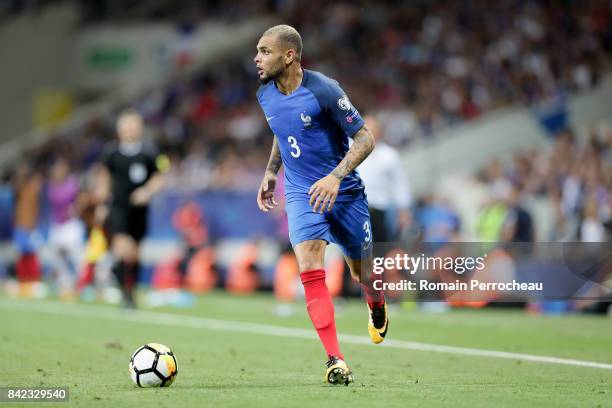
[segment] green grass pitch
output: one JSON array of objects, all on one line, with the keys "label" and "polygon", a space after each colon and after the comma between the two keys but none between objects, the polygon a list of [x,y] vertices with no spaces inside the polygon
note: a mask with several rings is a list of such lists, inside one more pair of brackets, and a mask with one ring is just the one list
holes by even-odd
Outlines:
[{"label": "green grass pitch", "polygon": [[[295,304],[295,314],[287,319],[274,314],[275,303],[272,296],[232,297],[220,292],[199,297],[195,308],[183,309],[166,308],[130,313],[108,306],[48,301],[26,301],[0,297],[0,341],[3,358],[0,367],[0,386],[69,386],[70,403],[10,404],[5,406],[34,406],[131,407],[146,408],[191,406],[238,407],[316,407],[333,406],[360,407],[612,407],[612,370],[481,356],[384,347],[358,342],[367,336],[365,307],[360,301],[351,301],[336,308],[339,334],[359,336],[340,345],[355,374],[355,382],[348,387],[323,384],[325,355],[318,339],[305,337],[313,332],[303,304]],[[429,314],[397,308],[391,311],[389,338],[396,340],[539,355],[612,364],[612,322],[606,318],[575,316],[531,316],[519,311],[499,310],[459,310],[444,314]],[[139,346],[148,342],[159,342],[172,348],[178,359],[178,378],[169,389],[138,389],[129,380],[127,368],[130,355]],[[253,323],[298,329],[295,336],[261,332],[261,325],[252,330]]]}]

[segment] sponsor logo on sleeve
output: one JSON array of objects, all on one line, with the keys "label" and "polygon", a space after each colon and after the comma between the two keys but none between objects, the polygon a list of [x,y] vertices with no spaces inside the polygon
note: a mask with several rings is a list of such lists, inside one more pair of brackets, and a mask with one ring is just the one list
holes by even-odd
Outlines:
[{"label": "sponsor logo on sleeve", "polygon": [[347,123],[352,123],[355,118],[359,115],[358,111],[355,109],[352,113],[346,116],[346,119]]},{"label": "sponsor logo on sleeve", "polygon": [[347,96],[348,95],[343,95],[342,97],[338,99],[337,103],[339,108],[342,110],[349,111],[351,108],[351,104]]}]

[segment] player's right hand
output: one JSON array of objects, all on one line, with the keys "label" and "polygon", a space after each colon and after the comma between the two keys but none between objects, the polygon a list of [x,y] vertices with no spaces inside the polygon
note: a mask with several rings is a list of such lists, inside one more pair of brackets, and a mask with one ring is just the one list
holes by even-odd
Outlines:
[{"label": "player's right hand", "polygon": [[270,172],[266,172],[259,188],[257,196],[257,203],[260,210],[264,212],[267,212],[275,207],[279,206],[274,197],[274,193],[276,182],[276,175]]}]

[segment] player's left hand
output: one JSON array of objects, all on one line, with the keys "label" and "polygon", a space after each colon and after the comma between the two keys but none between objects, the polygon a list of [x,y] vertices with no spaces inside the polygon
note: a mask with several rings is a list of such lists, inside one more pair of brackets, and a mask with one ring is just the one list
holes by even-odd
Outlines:
[{"label": "player's left hand", "polygon": [[312,185],[309,191],[310,199],[309,203],[313,208],[313,212],[320,212],[321,214],[325,211],[331,211],[337,197],[340,185],[340,180],[332,174],[330,174],[319,180]]},{"label": "player's left hand", "polygon": [[145,205],[150,201],[151,197],[150,191],[146,188],[144,186],[139,188],[138,188],[133,191],[130,197],[130,201],[132,205],[139,206]]}]

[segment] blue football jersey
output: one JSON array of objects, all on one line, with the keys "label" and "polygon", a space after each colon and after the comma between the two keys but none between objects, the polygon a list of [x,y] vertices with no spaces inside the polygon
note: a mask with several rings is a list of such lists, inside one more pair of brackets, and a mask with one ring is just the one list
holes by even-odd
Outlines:
[{"label": "blue football jersey", "polygon": [[[364,122],[358,111],[350,102],[347,96],[336,81],[318,72],[304,69],[302,82],[298,89],[289,95],[280,92],[273,81],[260,87],[256,94],[269,126],[277,138],[283,163],[285,168],[285,186],[287,200],[308,197],[308,191],[315,182],[331,173],[344,157],[349,149],[349,138],[362,128]],[[350,201],[358,194],[363,194],[363,184],[357,172],[353,171],[345,177],[341,183],[337,201]]]}]

